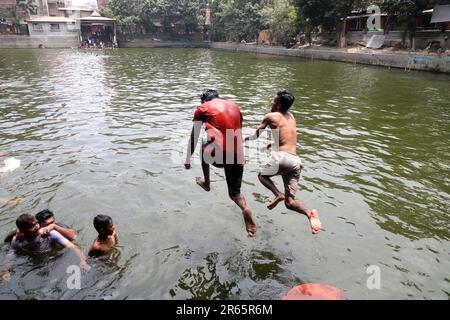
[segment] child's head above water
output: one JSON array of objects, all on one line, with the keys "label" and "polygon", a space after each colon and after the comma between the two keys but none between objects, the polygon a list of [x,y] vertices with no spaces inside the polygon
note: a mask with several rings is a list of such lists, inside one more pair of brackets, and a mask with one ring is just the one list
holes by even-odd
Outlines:
[{"label": "child's head above water", "polygon": [[55,222],[54,213],[51,211],[47,209],[46,209],[37,213],[35,216],[39,223],[41,227],[45,227]]},{"label": "child's head above water", "polygon": [[20,232],[24,234],[26,236],[31,236],[40,234],[38,232],[40,228],[39,224],[37,220],[33,215],[29,214],[23,214],[18,217],[16,221],[16,225]]},{"label": "child's head above water", "polygon": [[96,229],[100,236],[109,236],[113,234],[115,230],[112,218],[109,216],[100,214],[95,217],[93,221],[94,227]]}]

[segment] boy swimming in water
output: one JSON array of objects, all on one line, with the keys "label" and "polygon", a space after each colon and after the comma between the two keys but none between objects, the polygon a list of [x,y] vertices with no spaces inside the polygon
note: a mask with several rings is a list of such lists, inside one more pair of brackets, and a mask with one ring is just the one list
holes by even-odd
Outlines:
[{"label": "boy swimming in water", "polygon": [[117,236],[113,222],[111,217],[104,215],[97,215],[94,219],[93,224],[98,233],[98,237],[94,241],[89,251],[88,256],[100,256],[105,254],[109,252],[118,242]]},{"label": "boy swimming in water", "polygon": [[[291,210],[296,211],[307,216],[310,222],[313,235],[321,231],[321,224],[317,210],[311,210],[305,207],[303,203],[296,201],[295,197],[300,174],[303,167],[300,158],[296,155],[297,134],[295,117],[288,111],[295,99],[291,93],[284,91],[279,91],[272,101],[272,105],[271,112],[265,115],[254,135],[245,138],[245,141],[257,139],[264,130],[269,126],[272,131],[274,139],[279,142],[279,150],[272,151],[271,160],[261,168],[258,178],[264,186],[273,192],[275,199],[267,206],[270,210],[276,207],[279,202],[284,201],[287,208]],[[277,189],[270,177],[281,175],[283,179],[285,190],[284,194]]]},{"label": "boy swimming in water", "polygon": [[[72,229],[66,225],[60,223],[56,223],[55,217],[53,212],[47,209],[46,209],[37,213],[35,216],[41,228],[45,228],[55,230],[59,232],[62,236],[71,241],[73,241],[76,239],[77,235],[76,231]],[[14,236],[17,235],[20,239],[21,235],[19,231],[18,233],[18,228],[12,231],[5,237],[4,242],[11,242]]]}]

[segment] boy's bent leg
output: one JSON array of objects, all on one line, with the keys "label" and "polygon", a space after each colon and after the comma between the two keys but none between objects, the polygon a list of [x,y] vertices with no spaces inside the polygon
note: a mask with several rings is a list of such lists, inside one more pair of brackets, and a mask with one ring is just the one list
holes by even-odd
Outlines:
[{"label": "boy's bent leg", "polygon": [[284,194],[279,191],[269,176],[262,175],[262,173],[258,173],[258,178],[263,185],[270,190],[274,194],[275,198],[267,207],[270,211],[271,210],[276,207],[278,203],[284,200],[285,200],[285,198]]},{"label": "boy's bent leg", "polygon": [[256,222],[251,209],[248,206],[244,197],[240,191],[242,181],[243,171],[243,165],[226,165],[224,169],[227,183],[229,196],[239,207],[242,211],[243,216],[246,227],[247,233],[249,237],[254,237],[257,230]]},{"label": "boy's bent leg", "polygon": [[203,159],[203,155],[202,157],[202,169],[204,177],[205,178],[197,177],[196,178],[196,183],[206,191],[210,191],[210,171],[209,164],[207,164]]},{"label": "boy's bent leg", "polygon": [[321,229],[321,223],[319,218],[319,214],[317,210],[311,210],[306,207],[302,202],[296,200],[295,197],[298,181],[298,179],[295,175],[295,177],[287,175],[283,175],[283,179],[285,186],[285,204],[287,208],[291,210],[296,211],[307,216],[311,226],[312,233],[315,234],[319,233]]},{"label": "boy's bent leg", "polygon": [[321,229],[321,224],[318,211],[313,209],[313,210],[308,209],[302,202],[295,200],[295,198],[291,195],[286,195],[286,198],[285,203],[287,208],[291,210],[296,211],[307,216],[311,226],[312,233],[315,234],[319,233]]},{"label": "boy's bent leg", "polygon": [[280,166],[281,154],[277,152],[272,152],[270,160],[266,164],[261,167],[258,177],[261,183],[273,193],[275,197],[273,201],[266,207],[270,210],[276,207],[279,202],[285,200],[284,194],[279,191],[273,182],[270,177],[280,174]]}]

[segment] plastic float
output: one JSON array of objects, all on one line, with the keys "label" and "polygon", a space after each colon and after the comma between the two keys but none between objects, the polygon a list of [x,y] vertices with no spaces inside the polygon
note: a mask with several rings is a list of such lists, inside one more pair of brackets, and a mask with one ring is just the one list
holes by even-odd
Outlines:
[{"label": "plastic float", "polygon": [[291,289],[286,295],[282,297],[282,300],[347,300],[342,291],[335,287],[329,285],[317,283],[307,283],[305,284],[298,285]]}]

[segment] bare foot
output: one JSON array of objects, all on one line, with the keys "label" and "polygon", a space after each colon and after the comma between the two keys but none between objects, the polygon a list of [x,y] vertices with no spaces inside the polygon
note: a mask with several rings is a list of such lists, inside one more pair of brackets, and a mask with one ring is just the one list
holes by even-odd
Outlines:
[{"label": "bare foot", "polygon": [[312,232],[314,234],[316,234],[320,232],[321,228],[321,223],[319,219],[319,214],[317,210],[311,210],[311,212],[309,218],[311,226]]},{"label": "bare foot", "polygon": [[246,229],[249,237],[254,237],[257,230],[256,222],[250,208],[247,208],[242,211],[244,218],[245,223],[246,225]]},{"label": "bare foot", "polygon": [[283,194],[279,194],[267,207],[270,211],[271,210],[277,206],[279,202],[283,201],[285,200],[285,196]]},{"label": "bare foot", "polygon": [[196,183],[206,191],[209,192],[210,190],[210,186],[206,184],[205,180],[203,178],[199,177],[196,178]]}]

